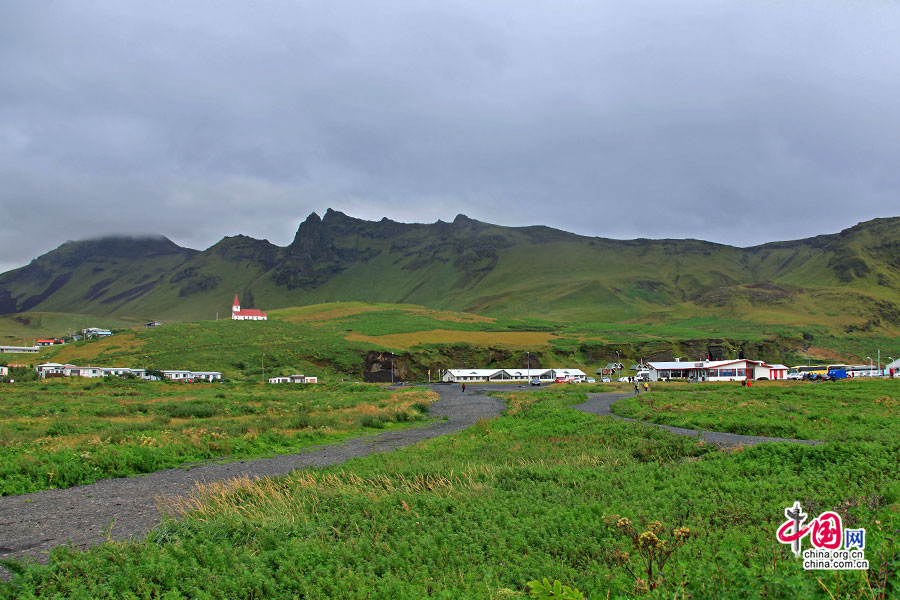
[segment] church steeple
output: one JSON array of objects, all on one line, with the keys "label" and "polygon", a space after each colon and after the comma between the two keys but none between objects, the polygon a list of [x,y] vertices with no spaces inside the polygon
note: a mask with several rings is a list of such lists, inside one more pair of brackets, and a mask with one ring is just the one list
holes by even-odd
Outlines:
[{"label": "church steeple", "polygon": [[232,308],[233,313],[241,312],[240,311],[240,304],[239,299],[237,294],[235,294],[235,295]]}]

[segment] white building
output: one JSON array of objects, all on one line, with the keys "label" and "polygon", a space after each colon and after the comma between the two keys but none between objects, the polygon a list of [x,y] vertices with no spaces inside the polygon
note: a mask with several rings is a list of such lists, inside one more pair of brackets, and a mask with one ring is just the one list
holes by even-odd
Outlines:
[{"label": "white building", "polygon": [[211,381],[221,380],[222,376],[221,372],[207,372],[184,370],[163,370],[162,372],[166,380],[185,382],[192,382],[198,380]]},{"label": "white building", "polygon": [[221,372],[192,371],[192,380],[201,380],[211,382],[223,379]]},{"label": "white building", "polygon": [[111,369],[100,367],[71,365],[73,364],[45,363],[36,367],[39,378],[60,377],[87,377],[92,378],[110,375],[110,371],[122,371],[128,369]]},{"label": "white building", "polygon": [[232,320],[267,320],[267,314],[256,309],[241,309],[237,293],[234,298],[232,309]]},{"label": "white building", "polygon": [[115,376],[132,375],[136,377],[143,377],[143,369],[134,369],[119,367],[114,368],[101,368],[104,376]]},{"label": "white building", "polygon": [[37,353],[41,351],[41,348],[38,346],[0,346],[0,353]]},{"label": "white building", "polygon": [[64,376],[71,377],[83,377],[96,378],[105,376],[101,367],[67,365],[63,368]]},{"label": "white building", "polygon": [[764,379],[777,380],[786,379],[789,368],[781,364],[769,365],[763,362],[745,359],[718,361],[696,361],[652,362],[647,363],[649,368],[649,377],[651,381],[674,379],[684,379],[700,381],[731,381]]},{"label": "white building", "polygon": [[272,377],[268,379],[268,383],[298,383],[300,384],[317,383],[317,376],[307,376],[300,374],[294,374],[296,375]]},{"label": "white building", "polygon": [[112,333],[110,330],[98,328],[85,328],[82,332],[86,339],[97,337],[108,337],[112,335]]},{"label": "white building", "polygon": [[[145,369],[118,367],[87,367],[68,364],[50,363],[45,363],[38,366],[36,370],[40,378],[65,377],[98,377],[132,375],[143,380],[155,380],[155,377],[147,375]],[[162,370],[165,379],[176,381],[186,381],[190,382],[198,380],[212,381],[221,380],[223,375],[219,372],[194,371],[186,370]]]},{"label": "white building", "polygon": [[883,371],[883,375],[893,378],[900,377],[900,359],[899,359],[887,364],[886,364]]},{"label": "white building", "polygon": [[7,376],[8,374],[8,367],[4,366],[0,366],[0,376]]},{"label": "white building", "polygon": [[544,383],[551,383],[558,380],[583,382],[586,377],[585,373],[579,369],[565,368],[556,368],[552,369],[534,368],[499,369],[495,368],[492,369],[449,369],[442,375],[442,381],[463,383],[470,382],[521,382],[537,379]]}]

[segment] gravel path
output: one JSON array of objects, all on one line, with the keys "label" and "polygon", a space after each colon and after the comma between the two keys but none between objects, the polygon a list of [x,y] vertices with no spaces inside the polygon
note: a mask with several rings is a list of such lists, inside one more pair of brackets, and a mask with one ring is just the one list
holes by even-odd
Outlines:
[{"label": "gravel path", "polygon": [[752,436],[736,434],[697,430],[646,422],[613,414],[610,409],[611,405],[619,400],[635,395],[630,393],[597,393],[587,394],[589,401],[572,407],[582,412],[604,416],[610,416],[629,421],[642,423],[663,429],[677,435],[688,436],[699,436],[706,442],[713,443],[720,447],[748,446],[766,442],[788,442],[815,445],[823,443],[818,441]]},{"label": "gravel path", "polygon": [[46,562],[48,550],[58,545],[70,543],[81,549],[105,541],[108,532],[113,539],[123,539],[144,534],[160,522],[160,514],[156,507],[157,497],[174,497],[190,494],[198,483],[229,479],[245,475],[251,477],[281,476],[299,468],[337,464],[352,458],[402,448],[423,440],[459,431],[476,423],[477,419],[495,417],[503,412],[505,405],[501,399],[485,396],[484,392],[515,390],[521,386],[471,386],[464,395],[456,385],[435,385],[431,388],[440,394],[440,399],[430,406],[432,416],[446,417],[446,421],[419,428],[388,432],[374,436],[365,436],[305,453],[229,463],[207,463],[187,468],[169,469],[142,476],[103,480],[87,485],[0,498],[0,558],[17,559],[29,557]]}]

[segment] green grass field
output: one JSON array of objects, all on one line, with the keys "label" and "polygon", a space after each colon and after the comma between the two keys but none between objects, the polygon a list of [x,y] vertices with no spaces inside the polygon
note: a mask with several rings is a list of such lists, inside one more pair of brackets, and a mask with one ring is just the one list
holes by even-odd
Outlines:
[{"label": "green grass field", "polygon": [[[96,365],[221,370],[228,378],[250,380],[261,377],[264,367],[268,375],[299,373],[328,377],[362,379],[367,351],[400,353],[412,379],[425,380],[428,370],[464,367],[522,367],[527,352],[542,366],[575,366],[591,372],[616,359],[617,350],[622,361],[662,360],[677,356],[700,359],[715,351],[725,357],[737,357],[742,350],[748,357],[789,365],[815,362],[861,362],[881,349],[884,356],[898,354],[895,339],[879,333],[840,334],[825,326],[766,325],[738,319],[690,318],[663,323],[552,322],[533,319],[515,319],[427,309],[421,306],[354,302],[336,302],[272,311],[267,322],[236,322],[228,319],[167,324],[157,328],[118,329],[113,337],[45,349],[38,355],[1,355],[0,361],[34,364],[48,360]],[[47,330],[50,323],[74,323],[80,316],[26,314],[0,318],[0,335],[7,332],[53,335],[64,335],[67,329]]]},{"label": "green grass field", "polygon": [[690,384],[674,383],[656,383],[651,392],[620,401],[613,406],[613,413],[655,423],[739,434],[826,441],[892,441],[898,439],[898,423],[900,419],[900,380],[858,379],[827,383],[794,382],[756,382],[748,388],[736,383]]},{"label": "green grass field", "polygon": [[427,406],[436,396],[420,387],[391,392],[369,385],[347,384],[314,385],[200,384],[151,383],[110,378],[102,380],[56,380],[4,386],[0,409],[0,496],[85,484],[100,479],[150,472],[206,459],[256,457],[295,452],[316,444],[333,443],[361,433],[406,426],[426,418]]},{"label": "green grass field", "polygon": [[[575,412],[568,407],[585,400],[584,394],[567,388],[510,395],[505,415],[444,438],[433,439],[399,452],[369,456],[334,467],[302,470],[283,478],[213,484],[167,507],[179,520],[167,520],[141,541],[106,543],[85,553],[63,547],[52,552],[49,565],[25,565],[10,583],[0,583],[0,598],[118,598],[503,599],[528,597],[528,582],[545,578],[573,586],[590,599],[647,597],[740,600],[751,598],[887,599],[900,595],[900,554],[895,542],[900,523],[899,440],[886,436],[816,446],[769,444],[728,452],[648,426]],[[827,509],[838,511],[847,527],[864,527],[870,571],[804,571],[787,547],[774,539],[785,509],[796,500],[814,516]],[[828,401],[826,386],[787,388],[781,402]],[[834,405],[834,415],[858,413],[857,407]]]},{"label": "green grass field", "polygon": [[95,327],[119,330],[131,328],[144,325],[147,321],[139,318],[100,317],[88,315],[44,312],[30,312],[20,314],[0,315],[0,345],[33,345],[36,339],[52,337],[65,337],[72,333],[78,333],[83,329],[90,327]]}]

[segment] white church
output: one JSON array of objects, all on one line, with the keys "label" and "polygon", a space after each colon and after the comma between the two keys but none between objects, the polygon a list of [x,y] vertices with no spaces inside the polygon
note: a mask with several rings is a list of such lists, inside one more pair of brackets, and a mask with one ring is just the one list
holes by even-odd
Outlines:
[{"label": "white church", "polygon": [[232,320],[267,320],[267,314],[257,309],[241,309],[241,308],[237,293],[234,298],[232,309]]}]

